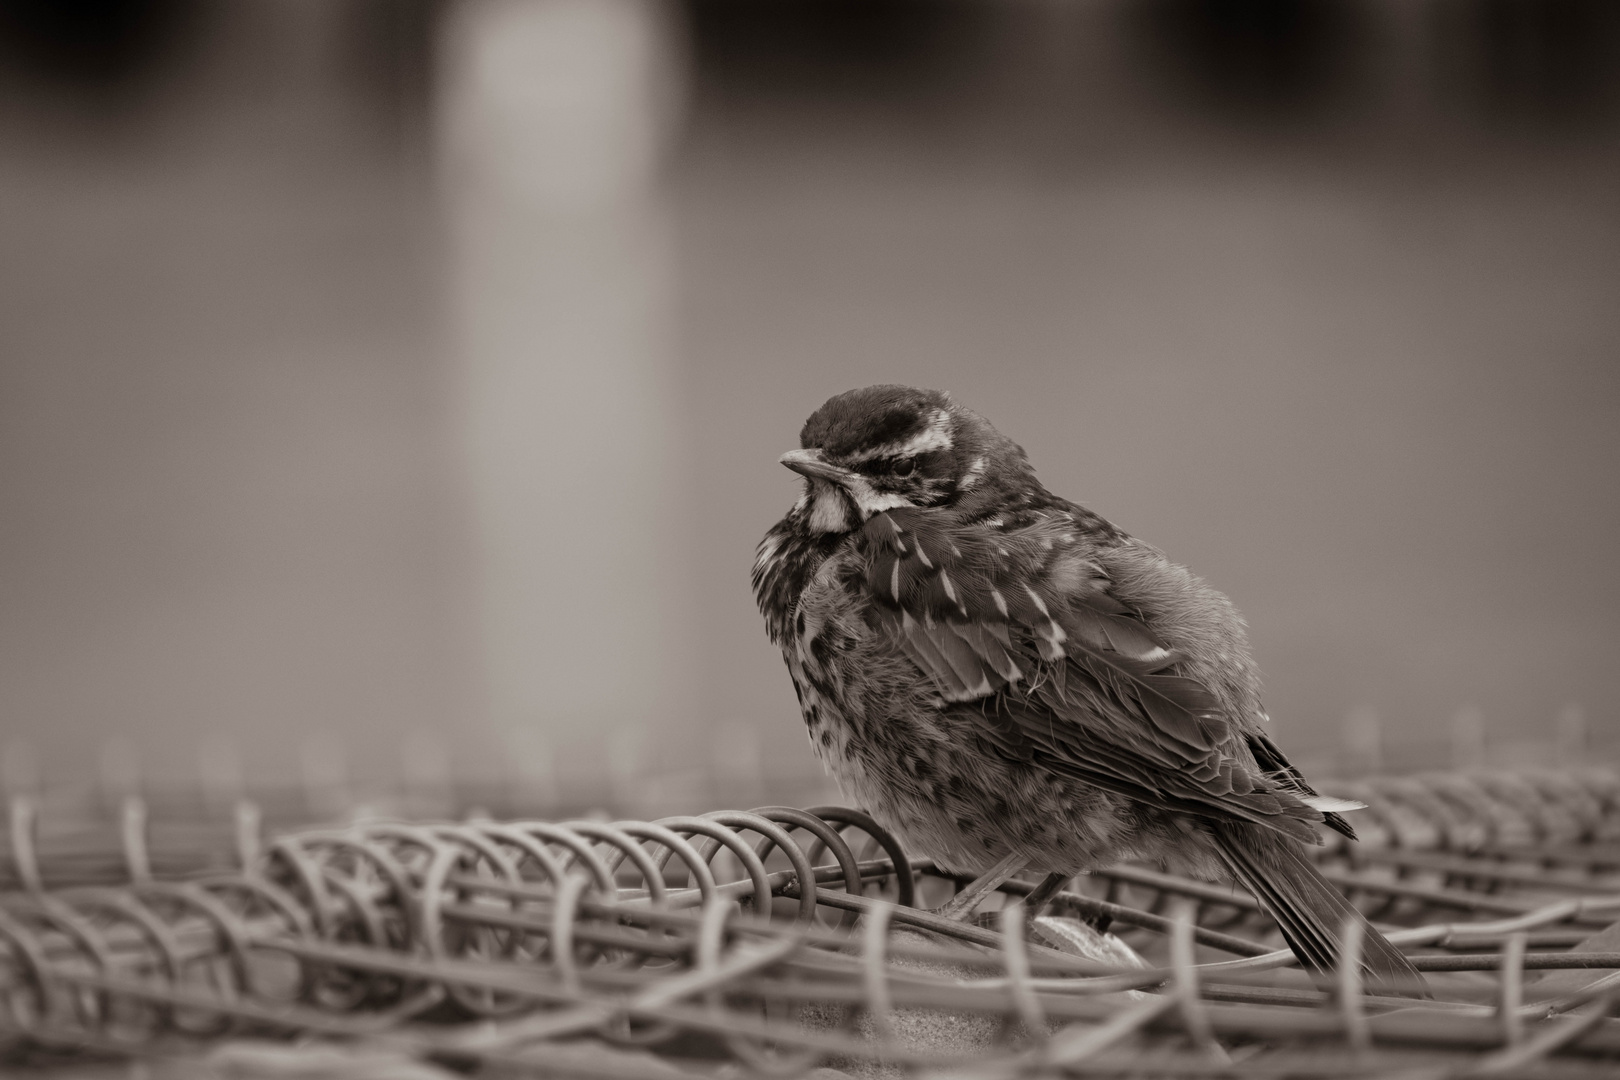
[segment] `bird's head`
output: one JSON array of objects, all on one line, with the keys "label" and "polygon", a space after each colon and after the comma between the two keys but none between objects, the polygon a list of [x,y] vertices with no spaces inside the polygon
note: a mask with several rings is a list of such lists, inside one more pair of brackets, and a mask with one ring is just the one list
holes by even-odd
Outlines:
[{"label": "bird's head", "polygon": [[784,454],[780,462],[805,477],[805,491],[799,505],[807,529],[818,534],[854,531],[876,513],[904,507],[952,507],[971,500],[989,502],[1012,486],[1036,484],[1025,453],[978,415],[952,402],[946,393],[897,385],[879,385],[842,393],[828,400],[809,417],[800,434],[801,448]]}]

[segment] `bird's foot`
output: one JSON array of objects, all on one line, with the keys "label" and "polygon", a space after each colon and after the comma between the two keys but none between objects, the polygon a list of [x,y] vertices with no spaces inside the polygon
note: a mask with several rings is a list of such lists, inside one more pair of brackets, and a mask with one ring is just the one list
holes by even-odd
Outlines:
[{"label": "bird's foot", "polygon": [[1049,873],[1024,899],[1027,919],[1033,920],[1043,914],[1045,909],[1050,902],[1071,880],[1071,876],[1058,873]]},{"label": "bird's foot", "polygon": [[931,912],[936,916],[953,921],[970,922],[974,911],[982,900],[1023,869],[1027,861],[1025,857],[1014,854],[1005,857],[965,887],[951,901]]}]

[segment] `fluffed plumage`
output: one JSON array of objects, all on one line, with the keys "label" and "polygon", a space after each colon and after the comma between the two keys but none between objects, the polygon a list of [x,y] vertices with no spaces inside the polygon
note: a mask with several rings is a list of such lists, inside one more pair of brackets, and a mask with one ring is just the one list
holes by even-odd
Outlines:
[{"label": "fluffed plumage", "polygon": [[[791,673],[814,749],[849,796],[920,850],[952,870],[973,871],[1018,854],[1038,869],[1066,874],[1127,859],[1151,859],[1202,878],[1235,878],[1271,912],[1302,963],[1319,971],[1334,966],[1344,920],[1361,916],[1305,860],[1299,844],[1319,842],[1318,824],[1354,835],[1337,811],[1352,806],[1319,797],[1263,730],[1258,678],[1241,618],[1225,597],[1155,549],[1040,485],[1022,449],[942,393],[880,385],[839,395],[813,413],[784,463],[805,477],[805,495],[761,542],[752,574],[756,598]],[[1393,984],[1422,985],[1410,963],[1369,926],[1363,956],[1370,977]]]}]

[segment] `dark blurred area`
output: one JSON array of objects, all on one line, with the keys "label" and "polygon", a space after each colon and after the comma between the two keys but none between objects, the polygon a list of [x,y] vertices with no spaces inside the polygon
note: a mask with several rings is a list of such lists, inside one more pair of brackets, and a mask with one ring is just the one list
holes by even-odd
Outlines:
[{"label": "dark blurred area", "polygon": [[652,809],[792,799],[823,784],[746,587],[753,543],[795,495],[776,458],[822,399],[850,386],[894,380],[947,388],[1027,446],[1046,483],[1170,552],[1230,594],[1249,618],[1280,739],[1309,767],[1327,772],[1611,757],[1620,746],[1620,578],[1611,538],[1620,527],[1620,8],[1593,0],[1143,0],[690,0],[0,1],[0,687],[6,784],[14,788],[290,787],[315,800],[449,800]]},{"label": "dark blurred area", "polygon": [[195,15],[181,3],[114,0],[68,0],[60,4],[23,0],[4,6],[7,60],[11,65],[40,80],[53,82],[69,92],[87,95],[132,89],[171,59],[188,28],[188,16]]}]

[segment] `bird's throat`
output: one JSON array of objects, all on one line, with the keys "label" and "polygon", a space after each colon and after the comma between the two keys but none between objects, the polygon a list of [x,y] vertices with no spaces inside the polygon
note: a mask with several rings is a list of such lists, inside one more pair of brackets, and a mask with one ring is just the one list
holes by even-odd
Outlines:
[{"label": "bird's throat", "polygon": [[840,487],[828,481],[812,477],[810,484],[807,526],[811,532],[822,534],[848,532],[857,526],[855,509],[847,493]]},{"label": "bird's throat", "polygon": [[769,531],[759,547],[752,575],[756,600],[763,615],[772,641],[781,646],[791,638],[793,615],[801,594],[822,564],[847,537],[843,534],[810,532],[806,527],[808,508],[797,508]]}]

